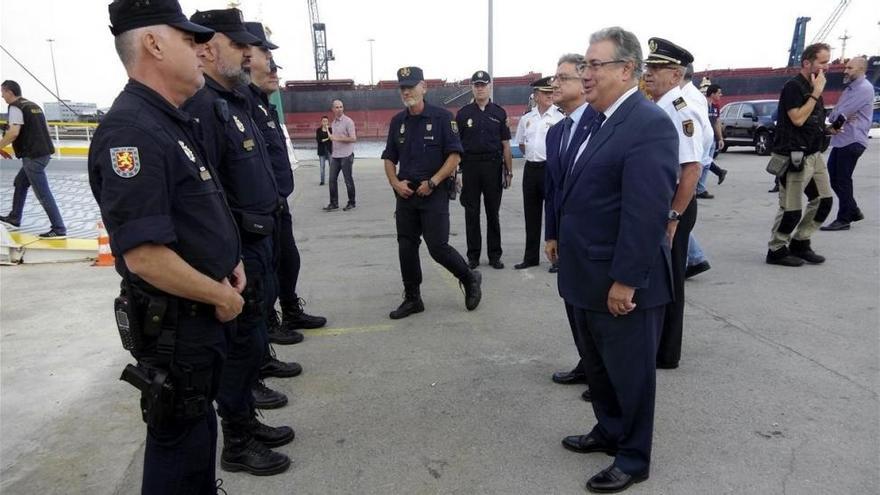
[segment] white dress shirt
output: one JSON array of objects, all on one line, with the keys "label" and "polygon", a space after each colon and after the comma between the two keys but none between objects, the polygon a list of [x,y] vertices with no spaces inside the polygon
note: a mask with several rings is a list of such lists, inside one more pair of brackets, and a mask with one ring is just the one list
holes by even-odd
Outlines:
[{"label": "white dress shirt", "polygon": [[527,161],[534,162],[541,162],[546,161],[546,135],[550,127],[564,118],[564,116],[555,106],[551,105],[542,115],[536,107],[520,119],[515,138],[518,143],[525,146],[525,151],[524,156]]}]

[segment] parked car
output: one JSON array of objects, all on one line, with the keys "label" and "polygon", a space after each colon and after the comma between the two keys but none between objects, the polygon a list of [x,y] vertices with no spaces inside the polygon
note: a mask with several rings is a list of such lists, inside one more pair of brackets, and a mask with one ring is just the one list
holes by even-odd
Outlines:
[{"label": "parked car", "polygon": [[775,118],[778,105],[778,100],[750,100],[730,103],[724,106],[721,110],[719,118],[724,135],[725,145],[721,151],[725,152],[730,146],[753,146],[758,155],[770,155],[776,123]]}]

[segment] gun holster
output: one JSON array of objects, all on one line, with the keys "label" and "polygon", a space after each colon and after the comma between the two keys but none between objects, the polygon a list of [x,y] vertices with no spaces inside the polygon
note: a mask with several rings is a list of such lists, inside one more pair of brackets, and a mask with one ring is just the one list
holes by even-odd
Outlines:
[{"label": "gun holster", "polygon": [[126,381],[141,391],[140,405],[143,421],[151,427],[156,427],[168,423],[175,415],[175,403],[174,399],[175,391],[167,371],[140,363],[136,366],[128,364],[123,371],[120,380]]}]

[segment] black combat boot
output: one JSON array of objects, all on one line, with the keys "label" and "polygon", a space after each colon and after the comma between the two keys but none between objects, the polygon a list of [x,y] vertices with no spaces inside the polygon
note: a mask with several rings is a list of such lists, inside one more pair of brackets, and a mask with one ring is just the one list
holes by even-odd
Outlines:
[{"label": "black combat boot", "polygon": [[404,299],[397,309],[390,312],[389,317],[392,319],[399,319],[407,317],[413,314],[423,312],[424,310],[424,304],[420,297],[420,292],[417,290],[407,290],[404,295]]},{"label": "black combat boot", "polygon": [[466,309],[470,311],[477,308],[481,300],[481,284],[482,276],[480,272],[476,270],[470,270],[469,274],[465,278],[460,280],[460,284],[464,287]]},{"label": "black combat boot", "polygon": [[286,455],[271,450],[255,438],[246,422],[234,423],[223,420],[221,424],[223,432],[223,448],[221,456],[221,469],[232,472],[244,471],[257,476],[267,476],[282,473],[289,468],[291,461]]},{"label": "black combat boot", "polygon": [[768,250],[765,263],[784,266],[797,267],[804,264],[804,260],[799,257],[792,255],[788,247],[784,246],[776,251]]},{"label": "black combat boot", "polygon": [[294,440],[295,436],[295,432],[291,427],[287,426],[272,427],[261,423],[255,416],[250,419],[247,425],[252,436],[258,441],[268,447],[277,447],[285,445]]},{"label": "black combat boot", "polygon": [[280,392],[273,390],[268,387],[261,380],[252,388],[252,392],[255,402],[255,407],[258,409],[274,409],[283,407],[288,403],[288,399],[286,395]]},{"label": "black combat boot", "polygon": [[327,322],[326,317],[309,315],[304,312],[305,301],[301,298],[296,298],[294,304],[286,304],[282,303],[282,328],[288,332],[298,329],[310,329],[319,328],[325,326]]},{"label": "black combat boot", "polygon": [[792,255],[812,264],[820,264],[825,261],[825,257],[819,255],[812,250],[810,246],[810,239],[802,240],[792,239],[789,245],[789,249]]},{"label": "black combat boot", "polygon": [[304,337],[301,333],[294,330],[287,330],[282,324],[277,312],[273,308],[269,313],[267,320],[267,326],[269,341],[274,344],[283,345],[289,345],[296,344],[303,341]]},{"label": "black combat boot", "polygon": [[281,378],[294,377],[300,375],[303,369],[299,363],[293,362],[284,362],[277,359],[274,348],[270,345],[269,351],[263,364],[260,369],[259,374],[260,378],[273,377]]}]

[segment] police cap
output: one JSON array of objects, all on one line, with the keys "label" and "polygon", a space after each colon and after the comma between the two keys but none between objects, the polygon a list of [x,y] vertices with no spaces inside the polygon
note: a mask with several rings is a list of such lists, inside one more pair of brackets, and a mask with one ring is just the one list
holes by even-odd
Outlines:
[{"label": "police cap", "polygon": [[267,36],[263,25],[258,22],[245,22],[245,27],[248,32],[258,38],[260,42],[257,46],[271,50],[275,50],[279,47],[270,41]]},{"label": "police cap", "polygon": [[645,62],[646,64],[657,65],[662,65],[671,64],[685,66],[692,63],[694,58],[689,51],[667,40],[660,38],[650,38],[648,41],[649,51],[649,55]]},{"label": "police cap", "polygon": [[552,77],[548,75],[548,77],[541,78],[537,80],[530,83],[530,86],[534,88],[535,91],[546,92],[552,92],[553,90],[552,85],[551,87],[550,81]]},{"label": "police cap", "polygon": [[110,30],[115,37],[123,33],[138,28],[156,25],[168,25],[186,32],[193,33],[196,43],[204,43],[211,39],[214,33],[212,29],[189,21],[183,13],[177,0],[114,0],[108,7],[111,25]]},{"label": "police cap", "polygon": [[400,87],[413,87],[424,80],[422,68],[413,66],[399,68],[397,72],[397,78]]},{"label": "police cap", "polygon": [[241,11],[235,8],[228,9],[203,11],[198,11],[190,17],[191,21],[197,23],[224,34],[237,43],[260,46],[260,39],[248,32],[245,27]]},{"label": "police cap", "polygon": [[471,84],[488,84],[491,82],[491,78],[488,72],[480,70],[474,73],[471,78]]}]

